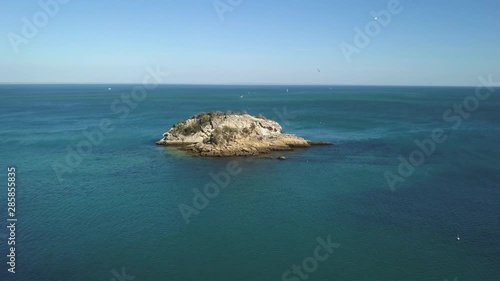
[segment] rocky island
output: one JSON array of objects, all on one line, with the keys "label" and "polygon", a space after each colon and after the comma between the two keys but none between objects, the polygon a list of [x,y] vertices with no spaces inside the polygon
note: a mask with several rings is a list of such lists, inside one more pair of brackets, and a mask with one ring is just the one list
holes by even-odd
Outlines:
[{"label": "rocky island", "polygon": [[308,147],[312,145],[327,145],[332,143],[308,141],[294,135],[281,133],[282,127],[276,122],[268,119],[263,116],[254,117],[246,113],[234,113],[211,112],[207,113],[201,113],[186,120],[181,121],[170,128],[157,143],[158,145],[175,146],[180,149],[199,156],[250,156],[254,155],[267,154],[273,151],[289,151],[299,147]]}]

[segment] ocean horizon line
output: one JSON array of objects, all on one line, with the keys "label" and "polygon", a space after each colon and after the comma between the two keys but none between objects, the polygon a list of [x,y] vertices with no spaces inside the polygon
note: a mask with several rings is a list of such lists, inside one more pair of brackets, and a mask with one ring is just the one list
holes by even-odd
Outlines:
[{"label": "ocean horizon line", "polygon": [[[262,86],[289,87],[401,87],[424,88],[474,88],[478,85],[422,85],[392,84],[394,85],[386,84],[373,85],[371,84],[268,84],[264,83],[254,84],[245,84],[241,83],[229,84],[222,84],[184,83],[161,83],[157,86],[227,86],[256,87]],[[73,82],[56,83],[52,82],[43,83],[19,82],[0,82],[0,86],[9,85],[62,85],[105,85],[109,86],[118,85],[141,85],[141,82],[134,83],[132,82],[120,83],[112,82],[108,83],[104,82],[89,83]],[[498,88],[500,85],[495,85],[492,87]]]}]

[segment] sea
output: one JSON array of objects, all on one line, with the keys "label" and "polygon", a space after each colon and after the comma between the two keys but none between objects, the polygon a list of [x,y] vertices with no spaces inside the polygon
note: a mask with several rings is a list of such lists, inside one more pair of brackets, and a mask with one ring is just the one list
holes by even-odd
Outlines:
[{"label": "sea", "polygon": [[[161,85],[147,89],[139,85],[5,85],[0,85],[0,280],[53,281],[144,281],[168,280],[189,281],[298,281],[302,280],[381,281],[500,280],[500,88],[486,87],[328,86],[277,86]],[[319,146],[287,152],[274,153],[266,157],[207,158],[190,156],[174,148],[154,145],[173,124],[199,113],[212,111],[245,111],[253,115],[261,114],[281,124],[284,131],[310,140],[332,142],[332,146]],[[9,177],[15,177],[15,194],[8,194]],[[9,216],[8,201],[15,197],[15,213]],[[8,271],[11,266],[13,245],[15,274]],[[7,175],[10,167],[15,168],[15,175]],[[6,227],[15,222],[15,231]],[[276,160],[281,154],[288,160]]]}]

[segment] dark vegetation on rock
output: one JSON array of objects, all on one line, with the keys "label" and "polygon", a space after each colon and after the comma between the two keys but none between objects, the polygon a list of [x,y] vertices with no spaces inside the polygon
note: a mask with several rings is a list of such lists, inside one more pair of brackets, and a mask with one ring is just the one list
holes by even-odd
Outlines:
[{"label": "dark vegetation on rock", "polygon": [[237,113],[230,111],[226,113],[215,111],[217,112],[201,113],[190,118],[179,122],[170,128],[157,143],[160,145],[174,145],[195,155],[206,156],[241,156],[266,154],[272,151],[281,151],[292,150],[296,147],[307,147],[318,144],[330,144],[322,142],[311,142],[290,134],[281,134],[282,128],[277,122],[270,120],[261,115],[254,117],[245,112]]}]

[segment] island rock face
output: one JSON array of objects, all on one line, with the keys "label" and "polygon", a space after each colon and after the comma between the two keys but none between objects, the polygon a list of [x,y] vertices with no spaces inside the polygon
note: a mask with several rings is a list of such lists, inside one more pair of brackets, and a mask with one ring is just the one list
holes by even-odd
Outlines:
[{"label": "island rock face", "polygon": [[204,156],[246,156],[264,154],[270,153],[272,151],[284,151],[293,150],[294,147],[308,147],[312,144],[328,144],[324,143],[310,142],[302,138],[289,134],[281,134],[282,128],[276,121],[269,120],[262,116],[255,117],[245,113],[241,114],[233,113],[211,112],[209,113],[202,113],[187,120],[179,122],[163,134],[163,138],[156,143],[159,145],[167,145],[176,146],[195,155]]}]

